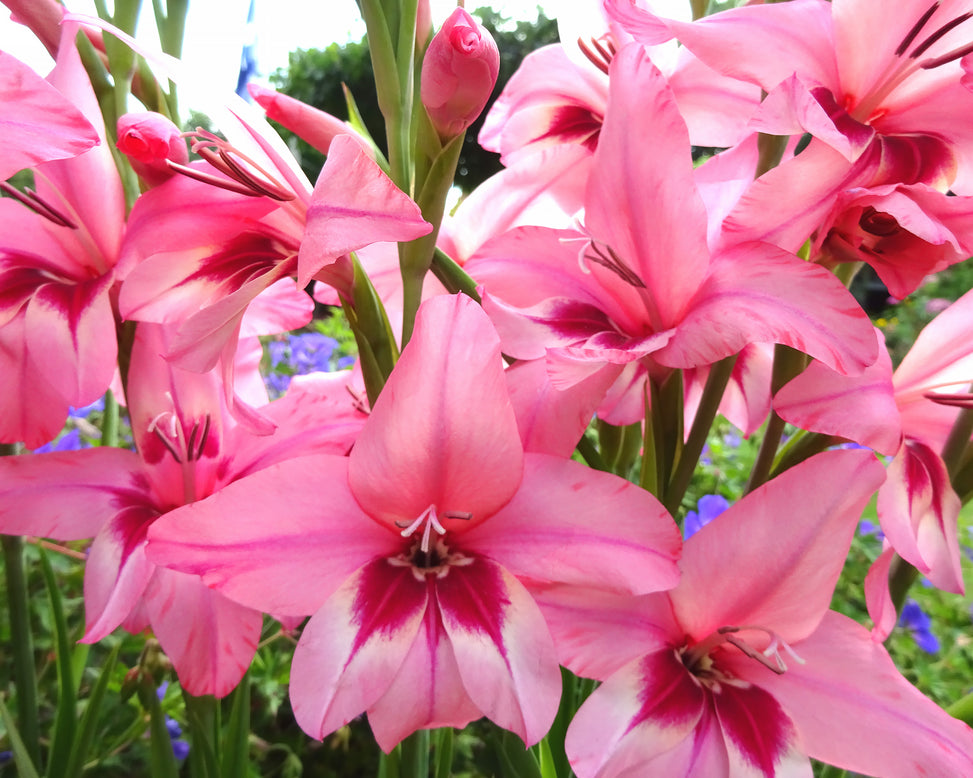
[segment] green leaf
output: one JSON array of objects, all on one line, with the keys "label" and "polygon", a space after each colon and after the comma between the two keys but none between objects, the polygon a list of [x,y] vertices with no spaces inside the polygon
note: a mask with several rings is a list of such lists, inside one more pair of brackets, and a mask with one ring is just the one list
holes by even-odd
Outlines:
[{"label": "green leaf", "polygon": [[8,735],[20,778],[40,778],[37,770],[29,755],[17,729],[12,717],[0,698],[0,714]]},{"label": "green leaf", "polygon": [[540,769],[534,756],[517,736],[509,732],[504,731],[497,737],[492,738],[497,757],[501,765],[503,778],[543,778]]},{"label": "green leaf", "polygon": [[56,776],[67,775],[64,768],[69,759],[75,736],[76,714],[76,688],[72,663],[72,648],[64,615],[61,593],[50,562],[44,548],[39,548],[42,571],[50,603],[54,636],[58,693],[57,708],[51,741],[47,771],[48,776]]},{"label": "green leaf", "polygon": [[138,695],[143,707],[149,712],[150,720],[149,730],[150,734],[150,771],[152,778],[178,778],[178,765],[173,750],[170,736],[166,724],[165,719],[152,677],[148,673],[143,673],[139,680]]},{"label": "green leaf", "polygon": [[437,741],[434,756],[434,770],[435,778],[450,778],[453,758],[453,743],[454,735],[452,727],[442,727],[437,732]]},{"label": "green leaf", "polygon": [[248,671],[242,678],[233,694],[232,706],[227,729],[222,745],[222,778],[239,778],[246,775],[249,761],[250,707],[250,675]]},{"label": "green leaf", "polygon": [[117,644],[106,660],[99,677],[90,694],[73,743],[64,775],[71,776],[80,775],[94,739],[100,715],[101,706],[113,672],[121,645]]}]

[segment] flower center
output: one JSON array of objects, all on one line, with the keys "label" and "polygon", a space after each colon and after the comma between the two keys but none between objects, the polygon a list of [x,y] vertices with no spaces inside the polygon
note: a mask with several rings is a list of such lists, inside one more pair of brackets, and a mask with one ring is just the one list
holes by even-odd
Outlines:
[{"label": "flower center", "polygon": [[[444,539],[447,531],[439,519],[436,505],[430,505],[412,523],[396,522],[396,526],[401,528],[401,536],[406,538],[417,537],[407,551],[394,557],[388,558],[388,562],[395,566],[410,566],[417,580],[423,581],[429,574],[441,579],[447,575],[451,566],[465,566],[471,564],[473,559],[457,552],[451,552]],[[472,513],[467,512],[447,511],[442,513],[443,518],[469,521],[472,517]]]},{"label": "flower center", "polygon": [[616,46],[610,34],[606,34],[597,39],[592,37],[586,41],[579,36],[577,45],[588,60],[608,76],[610,65],[616,53]]},{"label": "flower center", "polygon": [[[691,646],[688,644],[678,651],[684,666],[703,684],[712,687],[717,687],[721,683],[734,683],[733,676],[722,670],[714,660],[712,654],[718,647],[728,644],[736,648],[755,661],[779,675],[787,671],[788,667],[781,654],[781,650],[801,665],[805,661],[776,633],[764,627],[745,625],[743,626],[723,626],[702,641]],[[770,638],[768,645],[760,651],[738,635],[749,630],[764,633]]]}]

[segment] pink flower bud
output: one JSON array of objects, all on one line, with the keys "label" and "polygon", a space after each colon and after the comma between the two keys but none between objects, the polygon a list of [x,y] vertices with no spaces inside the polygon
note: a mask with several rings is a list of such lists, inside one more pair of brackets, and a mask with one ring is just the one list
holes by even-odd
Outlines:
[{"label": "pink flower bud", "polygon": [[454,137],[464,131],[480,114],[489,98],[498,76],[499,68],[499,53],[496,44],[488,32],[462,8],[456,8],[430,43],[424,58],[421,76],[421,99],[435,128],[443,139]]},{"label": "pink flower bud", "polygon": [[179,128],[172,122],[161,114],[153,112],[136,112],[126,114],[119,118],[117,126],[118,135],[117,148],[127,156],[135,171],[143,181],[153,187],[162,183],[174,174],[167,164],[167,160],[184,166],[188,161],[188,150]]}]

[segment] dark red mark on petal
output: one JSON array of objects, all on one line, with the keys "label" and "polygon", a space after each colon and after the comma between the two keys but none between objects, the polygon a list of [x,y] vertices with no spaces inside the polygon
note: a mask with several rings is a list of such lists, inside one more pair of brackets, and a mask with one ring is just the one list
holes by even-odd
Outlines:
[{"label": "dark red mark on petal", "polygon": [[461,566],[452,566],[447,575],[436,580],[436,593],[441,610],[468,632],[486,634],[496,645],[501,656],[506,657],[502,634],[506,611],[510,603],[499,568],[477,557],[472,557],[472,563]]},{"label": "dark red mark on petal", "polygon": [[648,719],[670,728],[700,716],[706,695],[674,651],[668,649],[644,656],[639,667],[643,685],[638,697],[641,707],[630,723],[629,731]]},{"label": "dark red mark on petal", "polygon": [[425,582],[417,579],[409,565],[391,565],[384,556],[367,564],[362,570],[359,586],[352,608],[352,623],[359,628],[351,652],[351,656],[377,632],[386,635],[393,634],[425,606],[427,599],[427,587]]},{"label": "dark red mark on petal", "polygon": [[712,697],[726,739],[733,744],[746,761],[768,778],[773,778],[780,763],[796,733],[794,725],[774,697],[757,686],[740,687],[724,683],[720,685],[719,690],[713,690]]},{"label": "dark red mark on petal", "polygon": [[553,111],[547,131],[537,136],[534,140],[538,141],[550,138],[562,143],[578,143],[593,153],[597,147],[598,141],[604,118],[594,114],[588,109],[582,106],[574,105],[565,105]]}]

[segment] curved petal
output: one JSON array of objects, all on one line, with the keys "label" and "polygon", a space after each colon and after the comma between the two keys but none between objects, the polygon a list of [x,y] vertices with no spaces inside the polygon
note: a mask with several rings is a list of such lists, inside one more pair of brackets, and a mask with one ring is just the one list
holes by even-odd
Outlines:
[{"label": "curved petal", "polygon": [[812,363],[806,370],[778,391],[773,400],[774,410],[785,420],[803,429],[828,435],[834,435],[848,439],[887,455],[895,454],[901,444],[902,435],[892,382],[892,366],[882,333],[875,329],[879,346],[878,360],[861,375],[854,377],[843,376],[817,362]]},{"label": "curved petal", "polygon": [[689,776],[688,768],[692,763],[692,751],[678,751],[682,765],[668,765],[673,771],[655,772],[648,769],[653,760],[698,739],[699,735],[720,740],[722,736],[719,729],[705,726],[710,715],[707,696],[683,665],[672,648],[666,648],[630,663],[613,675],[594,692],[579,710],[568,729],[565,746],[571,765],[580,778],[631,778],[637,775],[656,775]]},{"label": "curved petal", "polygon": [[189,693],[197,696],[211,694],[219,698],[233,690],[249,666],[260,638],[263,621],[261,612],[240,605],[205,586],[199,577],[157,567],[144,593],[147,614],[153,630],[167,656],[171,659],[182,686]]},{"label": "curved petal", "polygon": [[0,101],[4,106],[4,115],[0,122],[0,136],[3,140],[3,150],[0,156],[0,180],[6,180],[19,170],[50,160],[76,156],[99,143],[98,134],[82,113],[57,90],[24,64],[8,53],[0,51]]},{"label": "curved petal", "polygon": [[143,593],[155,570],[155,565],[147,560],[145,554],[145,534],[148,526],[157,514],[156,510],[143,506],[132,506],[117,513],[101,530],[91,546],[85,568],[84,595],[86,614],[86,629],[82,642],[94,643],[109,634],[125,620],[140,604]]},{"label": "curved petal", "polygon": [[677,561],[682,543],[677,526],[661,504],[648,492],[616,476],[588,468],[572,461],[541,454],[526,454],[523,484],[512,500],[489,521],[463,535],[462,545],[491,557],[515,575],[540,583],[564,583],[636,594],[669,589],[679,581]]},{"label": "curved petal", "polygon": [[76,451],[0,458],[0,530],[5,534],[28,535],[66,540],[74,540],[93,537],[127,505],[143,503],[149,487],[137,455],[122,449],[100,447]]},{"label": "curved petal", "polygon": [[332,142],[328,157],[315,186],[307,212],[307,223],[298,258],[298,282],[303,288],[318,271],[344,254],[378,241],[408,241],[428,234],[433,227],[423,220],[415,202],[395,186],[363,149],[358,141],[347,135],[338,135]]},{"label": "curved petal", "polygon": [[[418,636],[429,636],[422,626],[427,609],[435,606],[429,602],[428,583],[417,580],[409,566],[393,566],[385,559],[376,559],[359,570],[332,594],[306,625],[294,654],[291,670],[290,697],[296,719],[303,730],[318,740],[373,706],[388,692]],[[421,681],[421,677],[411,679],[413,683]],[[387,741],[380,744],[391,748]]]},{"label": "curved petal", "polygon": [[503,728],[514,732],[529,746],[540,740],[549,729],[557,712],[561,689],[561,677],[551,637],[540,611],[523,585],[499,565],[483,557],[474,557],[472,563],[462,567],[453,567],[446,576],[435,581],[435,590],[444,628],[452,647],[463,684],[470,698],[488,718]]},{"label": "curved petal", "polygon": [[673,367],[691,367],[712,363],[741,350],[749,343],[782,343],[812,356],[831,368],[845,374],[858,374],[875,361],[877,350],[872,326],[856,301],[831,273],[768,244],[742,244],[724,252],[715,259],[708,274],[669,343],[654,354],[658,362]]},{"label": "curved petal", "polygon": [[868,613],[874,624],[871,634],[874,640],[884,642],[896,626],[897,614],[890,595],[889,584],[889,573],[891,564],[895,556],[895,550],[888,545],[870,567],[865,577],[864,588]]},{"label": "curved petal", "polygon": [[805,661],[782,674],[762,673],[761,685],[779,701],[794,722],[809,756],[853,771],[892,778],[911,778],[919,774],[953,776],[973,774],[973,730],[933,704],[901,676],[882,645],[874,641],[866,629],[836,612],[827,613],[816,632],[793,647]]},{"label": "curved petal", "polygon": [[756,625],[773,630],[789,642],[811,633],[827,610],[862,508],[885,477],[884,470],[870,451],[840,450],[822,453],[794,467],[747,495],[703,528],[685,544],[680,585],[670,593],[678,621],[692,637],[700,641],[725,625]]},{"label": "curved petal", "polygon": [[431,298],[420,307],[413,336],[392,373],[349,457],[349,487],[368,515],[391,527],[397,521],[411,522],[433,505],[439,513],[460,512],[473,514],[467,522],[448,519],[443,524],[461,531],[490,517],[509,500],[520,484],[523,463],[523,450],[503,374],[499,340],[487,316],[469,297],[458,295]]},{"label": "curved petal", "polygon": [[888,540],[901,556],[920,570],[938,589],[963,594],[964,586],[958,540],[958,519],[961,503],[951,485],[946,467],[939,455],[923,442],[907,439],[889,466],[887,481],[879,492],[878,513],[882,529]]},{"label": "curved petal", "polygon": [[[319,455],[290,460],[267,468],[230,484],[205,500],[187,505],[165,514],[154,523],[149,534],[148,555],[155,562],[180,571],[201,575],[208,586],[247,606],[282,615],[306,615],[315,612],[349,575],[374,557],[396,555],[404,541],[366,517],[347,488],[347,457]],[[286,495],[287,511],[281,511],[281,495]],[[308,486],[317,483],[321,491]]]}]

